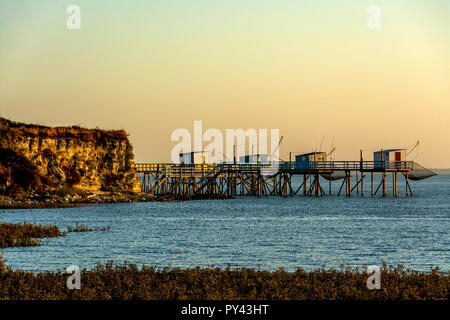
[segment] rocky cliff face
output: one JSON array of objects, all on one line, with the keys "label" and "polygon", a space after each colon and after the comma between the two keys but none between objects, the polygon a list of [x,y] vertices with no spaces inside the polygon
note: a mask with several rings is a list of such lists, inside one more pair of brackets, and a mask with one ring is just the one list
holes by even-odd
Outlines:
[{"label": "rocky cliff face", "polygon": [[65,187],[78,188],[91,191],[123,191],[140,192],[140,187],[133,160],[133,151],[125,131],[108,131],[96,129],[86,129],[78,127],[60,127],[54,128],[18,123],[0,118],[0,192],[4,193],[21,191],[50,191]]}]

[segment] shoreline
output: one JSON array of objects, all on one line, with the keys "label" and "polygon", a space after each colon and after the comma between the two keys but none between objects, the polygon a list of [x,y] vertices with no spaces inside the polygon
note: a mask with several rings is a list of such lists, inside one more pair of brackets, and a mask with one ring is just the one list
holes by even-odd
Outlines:
[{"label": "shoreline", "polygon": [[35,209],[68,208],[73,208],[85,206],[103,204],[126,203],[151,202],[168,202],[181,201],[204,200],[224,200],[233,198],[228,196],[212,195],[183,196],[167,195],[155,195],[144,193],[99,192],[80,192],[82,193],[64,194],[59,194],[55,193],[49,194],[36,194],[9,196],[0,196],[0,210],[17,209]]}]

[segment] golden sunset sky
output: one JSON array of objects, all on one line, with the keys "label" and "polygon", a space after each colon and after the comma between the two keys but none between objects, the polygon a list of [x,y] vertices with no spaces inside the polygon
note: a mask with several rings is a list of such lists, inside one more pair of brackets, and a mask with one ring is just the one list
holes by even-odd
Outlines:
[{"label": "golden sunset sky", "polygon": [[[178,128],[193,130],[193,120],[202,120],[204,128],[233,129],[279,129],[284,138],[280,156],[286,160],[289,153],[309,152],[323,143],[322,150],[329,151],[332,139],[337,149],[336,160],[358,160],[360,148],[365,150],[366,160],[372,160],[372,151],[382,148],[409,147],[420,139],[421,148],[410,159],[432,168],[450,167],[450,0],[296,0],[107,0],[0,0],[0,115],[15,121],[54,125],[74,125],[127,130],[138,162],[169,161],[171,149],[177,143],[169,141],[172,131]],[[66,9],[71,3],[81,7],[81,30],[68,30]],[[378,5],[381,9],[381,30],[371,30],[366,26],[368,5]]]}]

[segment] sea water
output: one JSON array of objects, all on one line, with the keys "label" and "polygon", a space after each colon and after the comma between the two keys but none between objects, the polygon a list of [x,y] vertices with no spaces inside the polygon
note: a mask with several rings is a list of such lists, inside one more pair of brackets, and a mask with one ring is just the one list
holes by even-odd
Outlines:
[{"label": "sea water", "polygon": [[[381,265],[383,261],[391,265],[403,264],[407,268],[425,272],[437,266],[443,271],[450,271],[450,174],[442,174],[423,181],[411,182],[413,197],[405,197],[405,187],[399,178],[399,197],[370,197],[369,179],[365,183],[365,198],[356,195],[356,190],[352,197],[325,196],[321,198],[298,196],[284,198],[274,196],[266,198],[242,197],[229,200],[207,200],[176,202],[160,202],[94,205],[68,209],[0,210],[0,221],[19,223],[26,221],[41,224],[55,224],[63,230],[78,223],[92,227],[111,227],[109,231],[70,233],[63,237],[53,238],[39,247],[12,248],[4,249],[4,257],[14,269],[35,270],[62,270],[73,264],[88,269],[111,260],[159,267],[236,266],[275,270],[281,268],[292,271],[300,267],[310,272],[321,267],[339,269],[341,265],[363,268],[367,265]],[[334,194],[339,189],[341,182],[337,181],[333,183]],[[328,182],[322,181],[323,190],[328,191]]]}]

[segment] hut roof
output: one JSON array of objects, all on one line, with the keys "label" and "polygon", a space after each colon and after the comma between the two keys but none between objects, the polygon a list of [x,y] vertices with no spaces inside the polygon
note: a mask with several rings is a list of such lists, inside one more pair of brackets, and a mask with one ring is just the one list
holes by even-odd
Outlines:
[{"label": "hut roof", "polygon": [[[387,149],[382,151],[385,152],[389,152],[400,151],[407,150],[403,148],[398,148],[400,149]],[[375,152],[381,152],[381,150],[377,151]]]},{"label": "hut roof", "polygon": [[326,154],[326,152],[309,152],[311,153],[300,154],[296,156],[306,156],[318,154]]}]

